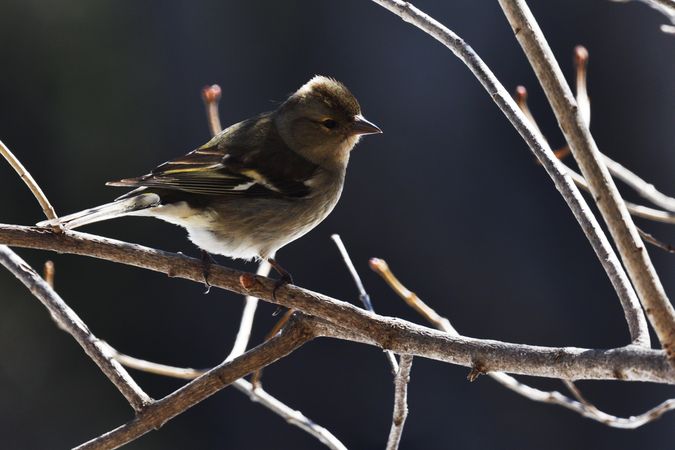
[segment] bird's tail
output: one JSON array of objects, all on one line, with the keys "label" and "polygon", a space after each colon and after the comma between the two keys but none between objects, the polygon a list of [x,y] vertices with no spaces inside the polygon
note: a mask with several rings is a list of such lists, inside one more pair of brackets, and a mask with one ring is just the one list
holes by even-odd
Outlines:
[{"label": "bird's tail", "polygon": [[151,193],[145,193],[126,198],[121,198],[115,201],[55,219],[39,222],[36,226],[50,226],[61,225],[67,229],[71,229],[92,223],[106,220],[127,215],[140,210],[160,205],[160,198],[157,194]]}]

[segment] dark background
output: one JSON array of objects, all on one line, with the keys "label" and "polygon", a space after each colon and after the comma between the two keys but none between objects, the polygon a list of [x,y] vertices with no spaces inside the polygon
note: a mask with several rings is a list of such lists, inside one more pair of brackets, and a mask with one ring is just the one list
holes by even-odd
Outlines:
[{"label": "dark background", "polygon": [[[107,180],[142,174],[158,163],[191,150],[209,138],[199,92],[203,85],[217,82],[223,88],[222,119],[225,125],[272,108],[317,72],[345,81],[361,102],[366,116],[384,129],[384,135],[366,138],[354,152],[343,197],[333,214],[314,231],[278,254],[299,285],[356,303],[357,294],[329,236],[340,232],[380,313],[422,322],[366,267],[369,256],[384,257],[403,281],[467,335],[521,343],[594,347],[622,346],[629,341],[623,314],[605,274],[564,202],[522,141],[467,69],[443,46],[369,1],[193,1],[153,2],[4,0],[0,6],[0,136],[32,173],[62,215],[107,201],[122,191],[103,186]],[[572,49],[579,42],[589,47],[594,136],[602,150],[668,192],[673,193],[675,40],[657,29],[666,20],[645,5],[578,0],[532,1],[532,8],[564,70],[572,80]],[[58,330],[40,304],[6,271],[0,273],[0,447],[10,449],[63,449],[87,440],[128,420],[132,413],[126,402],[68,335]],[[217,364],[230,350],[243,301],[236,295],[216,290],[206,297],[201,285],[130,267],[82,257],[18,249],[37,268],[49,257],[56,262],[58,290],[98,336],[128,354],[179,366],[208,367]],[[469,385],[467,369],[418,358],[414,363],[409,394],[410,413],[402,443],[404,449],[471,449],[672,448],[675,416],[671,415],[636,431],[614,430],[558,407],[529,402],[484,377]],[[329,429],[351,449],[383,449],[390,425],[393,384],[381,350],[348,342],[314,341],[265,371],[267,390]],[[134,449],[283,449],[320,448],[318,441],[228,388],[127,447]],[[521,83],[530,87],[531,106],[551,144],[558,147],[563,140],[543,95],[496,2],[421,2],[417,4],[468,40],[509,90]],[[637,414],[675,393],[672,387],[614,382],[580,382],[581,389],[604,410],[621,415]],[[182,230],[159,221],[131,218],[88,226],[87,231],[173,251],[197,254]],[[30,224],[43,219],[38,205],[11,169],[0,163],[0,222]],[[649,248],[668,293],[675,295],[675,257]],[[167,394],[182,382],[133,372],[141,385],[155,398]],[[258,342],[274,322],[272,305],[260,306],[253,342]],[[640,221],[642,226],[666,241],[675,241],[674,228]],[[563,389],[559,381],[530,379],[536,386]],[[255,270],[255,266],[219,259],[226,265]]]}]

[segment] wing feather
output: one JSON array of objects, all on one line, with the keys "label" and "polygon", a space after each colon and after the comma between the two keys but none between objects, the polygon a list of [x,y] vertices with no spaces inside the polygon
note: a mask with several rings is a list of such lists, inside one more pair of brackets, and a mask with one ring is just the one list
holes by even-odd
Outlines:
[{"label": "wing feather", "polygon": [[203,146],[184,155],[159,165],[150,173],[139,177],[119,180],[107,183],[112,186],[159,188],[186,192],[192,194],[224,196],[243,196],[300,198],[310,194],[309,181],[315,174],[318,167],[291,150],[279,136],[270,113],[262,115],[234,125],[225,130]]}]

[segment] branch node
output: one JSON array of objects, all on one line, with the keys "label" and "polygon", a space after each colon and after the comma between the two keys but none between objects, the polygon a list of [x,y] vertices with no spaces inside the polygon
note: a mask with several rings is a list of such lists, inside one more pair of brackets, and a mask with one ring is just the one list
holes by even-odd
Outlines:
[{"label": "branch node", "polygon": [[480,375],[485,375],[487,372],[487,368],[483,363],[479,362],[475,362],[471,370],[468,374],[466,379],[470,382],[474,382]]},{"label": "branch node", "polygon": [[202,90],[202,98],[204,102],[208,104],[220,101],[221,97],[222,91],[219,85],[215,84],[209,86],[205,86]]},{"label": "branch node", "polygon": [[254,276],[248,273],[245,273],[239,276],[239,282],[242,287],[247,290],[249,290],[254,286],[255,282],[256,281]]},{"label": "branch node", "polygon": [[577,67],[583,70],[588,62],[589,54],[587,49],[582,45],[577,45],[574,49],[574,62]]}]

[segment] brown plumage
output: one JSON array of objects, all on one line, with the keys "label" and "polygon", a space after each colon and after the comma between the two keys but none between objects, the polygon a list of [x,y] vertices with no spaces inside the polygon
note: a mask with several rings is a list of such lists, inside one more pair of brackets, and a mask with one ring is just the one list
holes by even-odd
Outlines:
[{"label": "brown plumage", "polygon": [[200,248],[210,253],[245,259],[266,258],[280,248],[311,230],[331,212],[340,197],[350,152],[362,135],[382,132],[362,117],[359,103],[344,85],[328,77],[316,76],[294,93],[276,110],[243,121],[228,127],[204,145],[183,156],[163,163],[146,175],[110,182],[109,185],[136,188],[113,202],[63,217],[53,222],[43,222],[37,225],[60,224],[67,228],[74,228],[90,223],[126,215],[152,216],[187,228],[190,239]]}]

